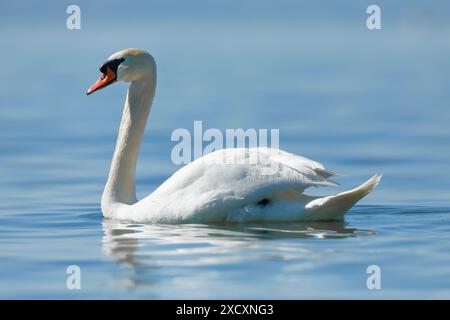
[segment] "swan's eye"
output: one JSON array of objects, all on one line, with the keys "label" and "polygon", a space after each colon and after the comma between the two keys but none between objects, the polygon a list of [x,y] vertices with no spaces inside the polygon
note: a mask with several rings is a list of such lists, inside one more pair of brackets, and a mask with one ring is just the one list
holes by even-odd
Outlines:
[{"label": "swan's eye", "polygon": [[101,77],[102,80],[104,80],[106,76],[106,75],[104,72]]}]

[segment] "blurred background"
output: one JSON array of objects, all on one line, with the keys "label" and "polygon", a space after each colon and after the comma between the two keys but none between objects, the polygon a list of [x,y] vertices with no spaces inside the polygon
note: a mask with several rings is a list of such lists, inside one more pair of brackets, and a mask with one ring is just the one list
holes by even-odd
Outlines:
[{"label": "blurred background", "polygon": [[[126,84],[116,84],[86,98],[86,90],[99,76],[98,66],[113,52],[128,47],[147,49],[155,57],[158,68],[158,87],[138,163],[138,197],[145,196],[179,168],[170,161],[170,153],[175,143],[170,140],[172,131],[179,128],[193,129],[194,120],[202,120],[204,128],[255,128],[280,129],[280,148],[320,161],[331,169],[344,174],[339,180],[343,189],[355,186],[377,172],[385,175],[378,189],[362,201],[361,205],[447,207],[450,203],[450,89],[450,3],[446,1],[299,1],[295,0],[159,1],[48,1],[36,3],[20,0],[0,3],[0,200],[5,240],[0,248],[5,256],[4,275],[15,273],[21,257],[29,255],[19,235],[30,235],[45,231],[45,240],[51,233],[56,239],[65,225],[70,233],[78,227],[83,229],[82,218],[69,212],[87,212],[87,225],[95,229],[89,236],[101,235],[101,216],[99,203],[114,147],[126,91]],[[371,3],[381,6],[381,30],[368,30],[366,9]],[[81,30],[66,29],[67,7],[76,3],[81,9]],[[68,211],[60,225],[54,221],[55,214]],[[73,243],[80,252],[92,242]],[[48,260],[48,252],[42,249],[40,257]],[[25,288],[16,295],[25,297]],[[44,270],[49,265],[42,261]]]},{"label": "blurred background", "polygon": [[[176,143],[170,141],[171,132],[177,128],[193,129],[193,120],[202,120],[205,128],[280,128],[280,147],[312,158],[345,175],[340,181],[346,186],[357,184],[374,173],[384,173],[383,187],[365,200],[374,203],[448,203],[450,192],[450,160],[449,55],[450,51],[448,14],[450,5],[444,1],[423,2],[377,1],[381,8],[382,30],[368,30],[366,25],[368,1],[278,1],[168,1],[78,1],[81,11],[81,30],[68,30],[66,8],[73,2],[57,1],[33,5],[23,1],[1,4],[0,34],[3,63],[0,91],[1,159],[1,181],[11,193],[2,192],[3,201],[15,203],[22,197],[43,197],[39,192],[56,192],[59,197],[74,197],[74,193],[83,192],[82,198],[97,201],[105,181],[125,97],[126,85],[120,84],[87,98],[84,91],[99,77],[98,67],[112,52],[129,47],[145,48],[154,55],[158,66],[158,88],[139,162],[138,183],[145,186],[145,195],[156,176],[166,176],[175,170],[170,161],[170,151]],[[30,194],[19,191],[29,183],[48,186]],[[76,179],[83,190],[71,190]],[[89,182],[94,175],[99,181],[95,186]]]}]

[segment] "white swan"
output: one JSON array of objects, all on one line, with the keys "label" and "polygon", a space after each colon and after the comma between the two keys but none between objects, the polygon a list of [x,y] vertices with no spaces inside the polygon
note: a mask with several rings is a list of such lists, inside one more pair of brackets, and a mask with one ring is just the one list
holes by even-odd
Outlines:
[{"label": "white swan", "polygon": [[314,197],[303,194],[304,190],[311,186],[332,186],[336,184],[327,179],[335,175],[318,162],[280,150],[268,148],[240,148],[215,151],[192,162],[179,170],[152,193],[144,199],[137,201],[135,190],[135,170],[142,137],[154,96],[156,84],[156,65],[152,56],[143,50],[135,49],[126,49],[111,55],[100,68],[102,75],[88,90],[87,95],[116,81],[132,82],[129,87],[108,179],[103,194],[101,204],[103,216],[123,221],[141,223],[203,223],[237,221],[241,222],[252,221],[341,220],[346,212],[359,200],[375,188],[381,179],[381,175],[376,175],[357,188],[333,196],[321,197]]}]

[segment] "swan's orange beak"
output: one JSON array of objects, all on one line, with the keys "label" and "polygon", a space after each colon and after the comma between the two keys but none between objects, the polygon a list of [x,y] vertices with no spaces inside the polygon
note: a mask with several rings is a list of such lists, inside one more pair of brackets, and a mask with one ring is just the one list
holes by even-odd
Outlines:
[{"label": "swan's orange beak", "polygon": [[106,72],[106,73],[101,75],[99,79],[87,90],[87,95],[88,95],[94,92],[107,86],[112,83],[116,80],[116,75],[108,66]]}]

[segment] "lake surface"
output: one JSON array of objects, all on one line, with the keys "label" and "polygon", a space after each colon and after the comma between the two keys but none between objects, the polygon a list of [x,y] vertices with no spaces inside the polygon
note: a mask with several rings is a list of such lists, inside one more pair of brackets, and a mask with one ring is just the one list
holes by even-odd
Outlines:
[{"label": "lake surface", "polygon": [[[450,53],[448,3],[439,0],[430,4],[412,1],[406,6],[381,1],[383,30],[369,31],[365,25],[367,1],[349,1],[344,5],[281,0],[276,7],[268,1],[250,1],[243,5],[234,0],[215,5],[197,1],[182,6],[175,1],[136,2],[124,9],[120,1],[98,2],[77,1],[82,11],[82,30],[66,30],[66,6],[54,1],[36,8],[20,1],[14,4],[0,4],[0,47],[3,57],[0,95],[0,298],[82,299],[86,298],[141,299],[246,298],[278,299],[333,298],[356,299],[450,298]],[[129,225],[103,219],[99,203],[113,151],[127,85],[117,84],[86,98],[85,91],[99,76],[98,66],[114,51],[128,47],[149,49],[158,63],[158,88],[139,158],[137,177],[138,198],[147,195],[180,167],[171,163],[171,133],[179,127],[193,131],[194,120],[202,120],[204,129],[280,129],[280,148],[323,162],[330,169],[345,174],[338,179],[342,187],[311,190],[312,194],[330,194],[357,186],[375,173],[385,174],[379,187],[349,212],[344,222],[228,225]],[[81,270],[81,290],[66,289],[68,266],[77,265]],[[367,289],[368,266],[377,265],[381,271],[381,290]]]}]

